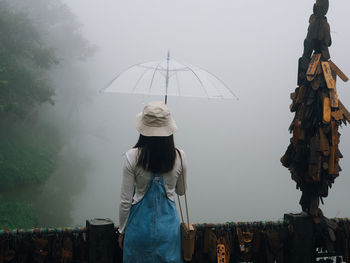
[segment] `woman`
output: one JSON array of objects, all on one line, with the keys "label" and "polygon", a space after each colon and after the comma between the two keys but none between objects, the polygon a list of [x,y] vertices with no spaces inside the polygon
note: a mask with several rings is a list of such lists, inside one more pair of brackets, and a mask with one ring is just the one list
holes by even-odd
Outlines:
[{"label": "woman", "polygon": [[121,199],[119,211],[119,245],[123,250],[123,263],[130,263],[178,263],[182,262],[181,255],[181,243],[180,222],[177,211],[175,201],[176,194],[183,195],[186,187],[186,162],[184,152],[175,148],[173,135],[178,128],[167,107],[163,102],[151,102],[146,105],[143,111],[136,116],[136,127],[140,134],[139,140],[133,149],[127,150],[123,173],[123,180],[121,188]]}]

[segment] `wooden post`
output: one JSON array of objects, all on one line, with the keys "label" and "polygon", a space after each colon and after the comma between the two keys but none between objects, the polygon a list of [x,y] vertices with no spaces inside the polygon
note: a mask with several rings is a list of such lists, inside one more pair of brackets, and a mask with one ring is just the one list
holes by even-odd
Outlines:
[{"label": "wooden post", "polygon": [[88,263],[112,263],[114,258],[113,247],[114,242],[115,244],[114,235],[114,223],[109,219],[94,219],[86,221],[87,232],[88,254]]},{"label": "wooden post", "polygon": [[303,214],[285,214],[283,219],[287,222],[291,236],[288,246],[286,258],[288,263],[308,263],[312,262],[313,254],[313,224],[312,217],[306,214],[302,213]]}]

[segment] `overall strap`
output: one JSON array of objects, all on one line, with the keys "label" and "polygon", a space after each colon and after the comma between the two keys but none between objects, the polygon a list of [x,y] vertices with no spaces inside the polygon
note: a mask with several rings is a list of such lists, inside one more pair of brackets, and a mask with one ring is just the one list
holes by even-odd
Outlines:
[{"label": "overall strap", "polygon": [[[189,226],[189,218],[188,207],[186,191],[185,183],[183,173],[183,162],[181,154],[181,153],[176,147],[176,150],[179,155],[179,156],[181,163],[181,174],[183,185],[185,192],[184,190],[185,201],[185,205],[187,217],[187,222]],[[179,195],[176,196],[178,196],[178,200],[180,211],[182,222],[183,224],[184,222],[183,215]]]},{"label": "overall strap", "polygon": [[[151,172],[150,176],[151,174],[151,182],[155,180],[155,179],[158,181],[162,181],[163,179],[161,178],[163,178],[162,174],[154,173]],[[156,179],[157,178],[158,178],[160,179]]]}]

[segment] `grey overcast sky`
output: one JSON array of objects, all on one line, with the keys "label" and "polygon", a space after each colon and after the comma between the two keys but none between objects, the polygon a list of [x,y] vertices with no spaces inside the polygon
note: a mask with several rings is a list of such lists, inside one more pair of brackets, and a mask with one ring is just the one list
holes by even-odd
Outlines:
[{"label": "grey overcast sky", "polygon": [[[289,111],[290,100],[289,95],[296,88],[297,62],[302,53],[310,15],[315,1],[295,0],[215,0],[127,0],[65,0],[82,25],[82,30],[87,39],[98,46],[98,52],[88,63],[90,84],[96,91],[96,97],[86,115],[85,123],[88,128],[100,130],[106,140],[100,140],[91,137],[81,138],[82,147],[95,161],[95,167],[89,176],[89,182],[85,192],[76,201],[75,222],[80,225],[85,218],[100,217],[109,217],[116,221],[121,178],[122,154],[136,142],[137,134],[134,128],[134,116],[150,98],[129,95],[97,94],[98,90],[120,71],[137,62],[163,59],[169,49],[174,58],[205,68],[219,76],[241,100],[210,100],[170,97],[169,106],[179,126],[179,131],[175,137],[177,145],[186,151],[189,164],[188,182],[191,222],[214,222],[280,219],[284,213],[301,211],[298,204],[300,194],[290,176],[289,171],[280,165],[279,159],[284,154],[290,138],[288,128],[293,116]],[[330,9],[327,16],[331,27],[333,44],[330,50],[333,61],[350,77],[350,2],[346,0],[330,1]],[[322,208],[327,217],[350,217],[350,208],[348,202],[350,198],[350,126],[339,130],[342,134],[340,148],[345,158],[340,162],[343,169]],[[339,99],[350,109],[350,84],[338,82]]]}]

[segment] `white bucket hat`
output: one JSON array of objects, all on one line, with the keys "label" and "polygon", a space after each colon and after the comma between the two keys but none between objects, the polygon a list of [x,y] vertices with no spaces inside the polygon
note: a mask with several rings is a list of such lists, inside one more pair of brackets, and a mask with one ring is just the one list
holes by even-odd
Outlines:
[{"label": "white bucket hat", "polygon": [[175,133],[177,129],[176,123],[172,117],[168,108],[163,102],[159,101],[155,102],[150,102],[145,106],[143,111],[136,115],[136,128],[139,132],[141,134],[145,136],[169,136]]}]

